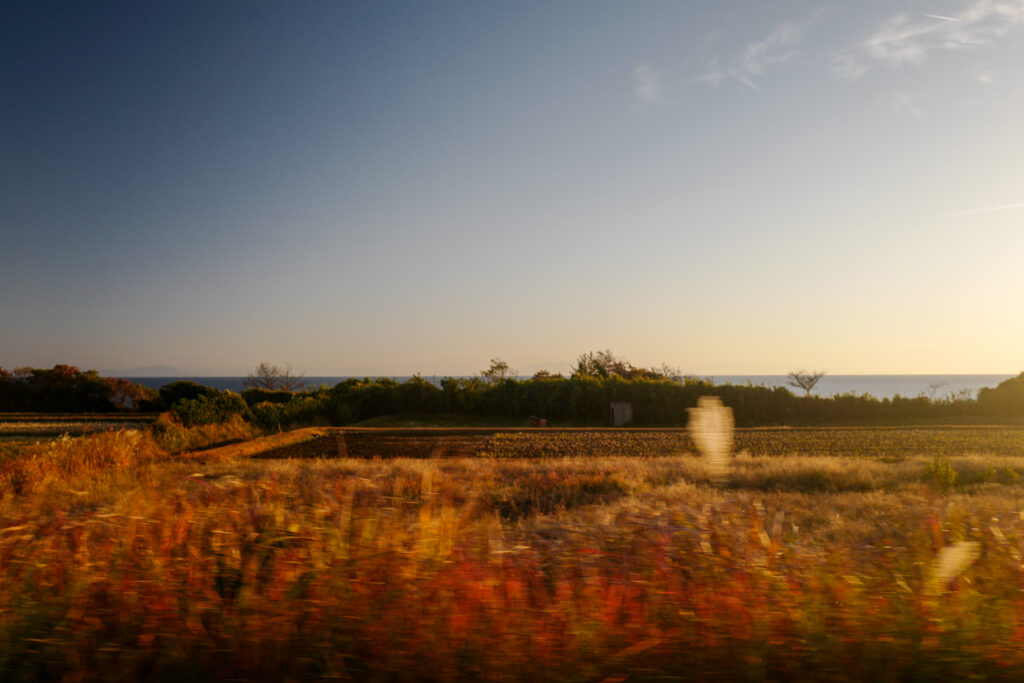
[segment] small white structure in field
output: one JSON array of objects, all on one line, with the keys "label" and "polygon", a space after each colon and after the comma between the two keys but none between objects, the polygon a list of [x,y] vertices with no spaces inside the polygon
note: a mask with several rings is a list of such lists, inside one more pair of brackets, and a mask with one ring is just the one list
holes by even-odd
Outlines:
[{"label": "small white structure in field", "polygon": [[610,404],[612,425],[616,427],[632,422],[633,418],[633,411],[631,403],[627,402],[611,402]]},{"label": "small white structure in field", "polygon": [[697,407],[688,409],[690,417],[688,427],[691,436],[704,459],[711,479],[716,483],[723,483],[728,476],[731,463],[730,455],[733,437],[734,419],[731,408],[725,407],[717,396],[705,396],[699,398]]}]

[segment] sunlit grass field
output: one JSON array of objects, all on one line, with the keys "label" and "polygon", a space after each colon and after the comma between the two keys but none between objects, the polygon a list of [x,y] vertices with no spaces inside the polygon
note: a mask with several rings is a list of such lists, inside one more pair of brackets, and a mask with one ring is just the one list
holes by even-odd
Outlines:
[{"label": "sunlit grass field", "polygon": [[22,445],[43,440],[48,440],[64,435],[77,436],[104,431],[131,429],[144,429],[155,417],[150,415],[98,414],[53,414],[0,412],[0,461],[6,454],[19,450]]},{"label": "sunlit grass field", "polygon": [[[1024,431],[1009,429],[768,430],[739,432],[729,478],[714,484],[683,433],[510,434],[493,437],[475,457],[258,459],[170,451],[247,436],[238,424],[232,433],[117,432],[35,446],[0,463],[0,676],[1,680],[300,680],[325,677],[347,680],[933,680],[972,676],[1019,681],[1024,669]],[[965,540],[979,543],[979,557],[958,573],[937,582],[937,558],[943,549]]]}]

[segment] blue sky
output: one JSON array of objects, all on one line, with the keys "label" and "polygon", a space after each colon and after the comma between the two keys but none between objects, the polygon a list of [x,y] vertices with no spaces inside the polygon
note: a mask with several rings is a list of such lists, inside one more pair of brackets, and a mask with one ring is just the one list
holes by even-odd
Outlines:
[{"label": "blue sky", "polygon": [[123,368],[161,364],[213,374],[241,374],[261,361],[288,362],[310,374],[470,374],[500,355],[521,372],[565,371],[580,352],[610,348],[640,365],[669,364],[703,374],[780,373],[806,366],[842,373],[1016,373],[1023,368],[1024,229],[1024,1],[961,0],[928,2],[202,3],[30,3],[8,9],[0,26],[0,175],[0,365]]}]

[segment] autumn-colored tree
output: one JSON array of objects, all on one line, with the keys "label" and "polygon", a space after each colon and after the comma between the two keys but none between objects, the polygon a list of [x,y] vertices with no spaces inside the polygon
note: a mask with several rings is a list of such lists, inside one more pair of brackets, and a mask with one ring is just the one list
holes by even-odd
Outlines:
[{"label": "autumn-colored tree", "polygon": [[152,401],[156,395],[155,391],[141,385],[135,384],[125,379],[119,378],[106,378],[105,381],[108,388],[111,401],[120,410],[140,410],[148,401]]}]

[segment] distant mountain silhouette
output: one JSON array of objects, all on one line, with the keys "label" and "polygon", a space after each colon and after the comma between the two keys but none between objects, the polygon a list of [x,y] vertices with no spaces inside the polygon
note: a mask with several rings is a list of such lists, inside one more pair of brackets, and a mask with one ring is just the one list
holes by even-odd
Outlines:
[{"label": "distant mountain silhouette", "polygon": [[101,370],[99,374],[109,377],[119,377],[123,378],[138,377],[173,377],[188,376],[194,374],[189,372],[185,369],[163,365],[152,365],[143,367]]}]

